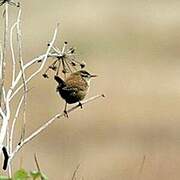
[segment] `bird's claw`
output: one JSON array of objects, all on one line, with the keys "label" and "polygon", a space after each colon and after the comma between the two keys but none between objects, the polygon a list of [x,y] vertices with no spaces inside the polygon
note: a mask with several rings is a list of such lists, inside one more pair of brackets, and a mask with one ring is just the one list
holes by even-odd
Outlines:
[{"label": "bird's claw", "polygon": [[79,102],[79,105],[82,110],[83,106],[81,102]]},{"label": "bird's claw", "polygon": [[66,110],[64,110],[64,116],[67,118],[69,118],[68,114]]}]

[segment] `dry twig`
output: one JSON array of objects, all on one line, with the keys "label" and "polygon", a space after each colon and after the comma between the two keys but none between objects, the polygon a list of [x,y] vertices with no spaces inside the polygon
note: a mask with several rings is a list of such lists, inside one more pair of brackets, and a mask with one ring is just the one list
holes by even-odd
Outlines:
[{"label": "dry twig", "polygon": [[80,164],[79,163],[73,173],[71,180],[76,180],[76,176],[79,169],[80,168]]},{"label": "dry twig", "polygon": [[[50,119],[44,124],[33,133],[22,141],[21,143],[17,145],[15,149],[10,155],[10,160],[12,160],[15,155],[22,147],[33,139],[48,127],[53,123],[56,119],[64,116],[64,112],[62,113],[57,114]],[[93,101],[101,97],[104,97],[104,95],[96,95],[98,96],[94,96],[88,99],[81,102],[82,105],[84,105]],[[68,110],[67,109],[67,113],[69,113],[75,110],[81,106],[79,104],[74,106]]]}]

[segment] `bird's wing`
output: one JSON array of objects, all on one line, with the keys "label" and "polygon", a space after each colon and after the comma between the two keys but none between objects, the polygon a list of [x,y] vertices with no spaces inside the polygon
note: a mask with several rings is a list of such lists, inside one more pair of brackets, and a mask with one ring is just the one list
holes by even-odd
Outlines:
[{"label": "bird's wing", "polygon": [[71,88],[76,89],[73,91],[81,91],[82,90],[83,91],[87,89],[87,85],[86,81],[82,80],[84,79],[78,78],[75,79],[70,76],[71,77],[67,78],[66,82],[66,86],[67,88]]},{"label": "bird's wing", "polygon": [[66,86],[62,88],[62,90],[70,92],[77,92],[78,90],[78,88],[74,87]]}]

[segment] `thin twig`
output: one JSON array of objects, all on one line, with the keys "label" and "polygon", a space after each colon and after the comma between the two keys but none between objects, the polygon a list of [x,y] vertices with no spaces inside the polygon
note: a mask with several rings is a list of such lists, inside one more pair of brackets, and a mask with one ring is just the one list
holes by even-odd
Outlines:
[{"label": "thin twig", "polygon": [[61,61],[59,59],[58,64],[57,71],[56,72],[57,77],[58,76],[61,64]]},{"label": "thin twig", "polygon": [[[15,87],[18,83],[22,75],[22,71],[16,78],[14,82],[12,84],[7,93],[6,100],[5,104],[6,114],[4,114],[2,108],[0,108],[0,112],[1,114],[4,118],[3,117],[3,121],[0,131],[0,150],[3,146],[3,143],[5,138],[8,125],[10,117],[11,112],[10,109],[10,98]],[[47,50],[43,60],[42,59],[42,63],[38,70],[33,73],[26,81],[26,84],[35,76],[42,70],[48,57],[48,55],[54,42],[56,38],[58,27],[59,26],[57,26],[54,33],[52,41],[51,41],[50,45]]]},{"label": "thin twig", "polygon": [[38,172],[41,172],[39,163],[38,162],[37,156],[35,152],[34,157],[35,162]]},{"label": "thin twig", "polygon": [[26,77],[25,72],[23,66],[24,66],[22,58],[22,36],[20,26],[21,8],[19,11],[19,12],[17,20],[17,39],[19,47],[19,59],[20,69],[22,73],[22,79],[24,90],[23,94],[24,98],[23,102],[24,100],[23,116],[23,123],[21,135],[22,140],[25,136],[26,124],[26,113],[27,97],[27,92],[28,88],[26,82]]},{"label": "thin twig", "polygon": [[[20,77],[17,77],[13,83],[12,84],[7,93],[5,105],[6,114],[4,114],[2,108],[0,108],[0,112],[2,117],[3,117],[3,121],[0,131],[0,150],[3,146],[3,143],[5,138],[8,125],[10,117],[10,112],[11,114],[10,107],[10,98],[15,87],[19,81],[21,77],[22,73],[20,73]],[[32,74],[28,80],[26,80],[26,84],[28,82],[36,75],[41,71],[46,61],[52,45],[54,43],[56,36],[57,32],[57,28],[56,27],[55,32],[53,36],[53,39],[49,47],[48,48],[43,61],[40,67],[36,72]]]},{"label": "thin twig", "polygon": [[65,59],[64,62],[71,73],[73,72],[70,66]]},{"label": "thin twig", "polygon": [[53,46],[52,45],[52,49],[57,53],[62,55],[61,52],[57,47]]},{"label": "thin twig", "polygon": [[76,176],[79,169],[80,168],[80,164],[79,163],[73,173],[71,180],[76,180]]},{"label": "thin twig", "polygon": [[3,98],[4,102],[6,102],[6,96],[5,87],[2,88]]},{"label": "thin twig", "polygon": [[64,42],[64,44],[61,52],[62,54],[63,55],[67,46],[67,42]]},{"label": "thin twig", "polygon": [[141,174],[143,170],[146,158],[146,156],[144,154],[142,161],[139,171],[139,174]]},{"label": "thin twig", "polygon": [[9,124],[7,130],[6,135],[7,133],[6,138],[6,147],[9,154],[10,145],[9,147],[10,142],[9,144],[10,140],[9,142],[10,138],[10,133]]},{"label": "thin twig", "polygon": [[[24,72],[26,68],[27,68],[39,60],[42,60],[42,64],[40,65],[39,69],[34,72],[28,79],[26,79],[25,83],[28,84],[29,82],[30,81],[42,70],[47,60],[47,59],[49,56],[50,51],[54,43],[56,38],[59,25],[60,24],[58,24],[54,32],[54,34],[51,42],[45,54],[39,57],[34,59],[28,63],[24,65],[23,70],[24,68]],[[16,90],[10,98],[10,101],[21,89],[22,88],[24,87],[24,84],[21,84]],[[19,81],[22,75],[22,72],[18,72],[20,73],[18,74],[14,83],[16,85]]]},{"label": "thin twig", "polygon": [[64,79],[66,79],[66,72],[67,74],[66,70],[66,66],[64,62],[64,61],[63,57],[61,61],[62,61],[63,72],[64,74]]},{"label": "thin twig", "polygon": [[[41,173],[40,165],[39,164],[36,153],[34,154],[34,158],[38,172]],[[43,179],[42,175],[41,178],[40,176],[41,180],[43,180]]]},{"label": "thin twig", "polygon": [[12,88],[10,88],[7,94],[6,98],[5,107],[6,105],[5,109],[6,113],[3,112],[2,108],[0,108],[0,112],[3,118],[2,127],[1,125],[0,134],[0,149],[2,148],[3,144],[6,134],[6,132],[7,130],[10,117],[10,108],[9,99],[12,92]]},{"label": "thin twig", "polygon": [[[41,173],[41,169],[38,161],[37,156],[38,155],[34,154],[34,158],[38,172]],[[41,180],[45,179],[41,176],[41,178],[40,176]]]},{"label": "thin twig", "polygon": [[[2,83],[3,75],[3,51],[1,43],[0,45],[0,79],[2,88],[1,86],[0,89],[1,90],[2,90],[0,93],[0,100],[2,95],[3,91],[2,93],[3,89]],[[0,103],[1,105],[1,101]]]},{"label": "thin twig", "polygon": [[[7,93],[6,100],[4,102],[5,106],[3,110],[2,109],[0,110],[4,111],[4,116],[2,125],[0,131],[0,150],[3,146],[3,144],[6,134],[6,132],[7,130],[10,117],[10,104],[9,99],[12,93],[15,86],[14,81],[13,83],[13,78],[12,80],[11,87],[9,89]],[[1,93],[4,86],[5,72],[5,59],[7,44],[8,28],[9,28],[8,25],[8,0],[5,5],[5,27],[4,42],[3,59],[3,67],[2,65],[3,70],[2,81],[0,89]],[[0,102],[2,106],[2,99],[0,99]]]},{"label": "thin twig", "polygon": [[0,107],[2,104],[2,89],[4,85],[5,77],[5,72],[6,60],[5,62],[7,47],[7,43],[8,39],[7,41],[8,36],[8,32],[9,20],[9,16],[8,9],[9,5],[7,1],[5,4],[5,18],[4,25],[5,23],[4,34],[4,44],[3,51],[2,66],[0,68],[1,68],[2,76],[0,87]]},{"label": "thin twig", "polygon": [[[6,137],[7,140],[6,147],[9,155],[10,151],[10,129],[8,124],[7,132],[7,136]],[[8,165],[8,175],[11,179],[12,175],[12,169],[11,162],[9,162]]]},{"label": "thin twig", "polygon": [[38,70],[33,73],[26,81],[26,84],[32,79],[40,72],[41,72],[41,71],[43,68],[45,64],[48,57],[50,51],[55,41],[58,29],[59,25],[60,24],[58,24],[55,30],[53,38],[50,44],[51,45],[49,45],[44,58],[42,61],[42,63]]},{"label": "thin twig", "polygon": [[[35,58],[27,63],[27,64],[24,65],[23,69],[26,70],[27,69],[32,65],[39,61],[44,59],[45,55],[46,54],[44,54],[40,56],[36,58]],[[13,93],[10,98],[10,102],[16,94],[23,88],[23,84],[21,84]],[[15,80],[14,84],[17,84],[19,81],[22,75],[22,71],[20,71],[17,76]]]},{"label": "thin twig", "polygon": [[18,104],[14,118],[12,124],[10,135],[10,154],[12,152],[13,146],[13,140],[12,142],[13,138],[14,130],[17,119],[20,111],[20,109],[24,99],[24,96],[22,96]]},{"label": "thin twig", "polygon": [[10,46],[12,57],[12,83],[14,83],[15,77],[16,63],[15,59],[15,55],[13,45],[13,32],[17,24],[18,23],[13,23],[15,24],[11,27],[10,34]]},{"label": "thin twig", "polygon": [[[56,119],[64,116],[64,113],[59,113],[54,116],[43,125],[39,128],[33,133],[28,137],[23,140],[20,144],[18,144],[14,151],[10,154],[10,159],[14,159],[13,158],[15,155],[22,147],[33,139],[48,127],[50,126],[48,125],[51,125]],[[88,99],[81,102],[82,105],[84,105],[97,99],[101,97],[104,97],[104,95],[96,95],[98,96],[94,96]],[[74,106],[68,110],[67,109],[67,113],[69,113],[75,110],[81,106],[79,104]]]},{"label": "thin twig", "polygon": [[[40,61],[41,61],[45,58],[46,54],[45,54],[38,56],[38,57],[31,60],[27,63],[25,64],[23,68],[25,72],[25,70],[26,70],[34,64],[35,64]],[[10,98],[10,102],[18,92],[23,88],[23,84],[21,84],[13,93]],[[14,84],[17,84],[19,81],[22,75],[22,72],[20,71],[17,76],[15,80]],[[59,54],[55,54],[49,53],[48,57],[57,57],[58,55]]]}]

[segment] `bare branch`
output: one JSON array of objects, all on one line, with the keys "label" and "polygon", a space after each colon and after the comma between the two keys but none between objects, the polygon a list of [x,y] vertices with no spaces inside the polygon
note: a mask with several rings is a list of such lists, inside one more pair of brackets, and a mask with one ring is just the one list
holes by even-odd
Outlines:
[{"label": "bare branch", "polygon": [[[38,129],[28,137],[23,140],[20,144],[18,144],[14,151],[10,154],[10,159],[14,159],[13,158],[18,151],[26,144],[36,137],[38,135],[56,120],[56,119],[64,116],[64,113],[60,113],[58,114],[57,114],[54,116]],[[88,99],[81,102],[82,105],[84,105],[93,101],[101,97],[104,97],[104,95],[96,95],[98,96],[94,96]],[[79,104],[74,106],[68,110],[67,109],[67,113],[69,113],[75,110],[81,106]]]},{"label": "bare branch", "polygon": [[5,20],[4,22],[5,26],[4,30],[5,28],[4,33],[4,42],[3,53],[2,64],[1,64],[2,66],[0,67],[1,69],[2,76],[0,80],[1,81],[0,88],[0,105],[1,107],[2,99],[2,89],[4,85],[5,75],[5,70],[6,62],[5,60],[6,56],[7,44],[8,32],[9,20],[9,16],[8,9],[9,5],[7,1],[5,4],[5,11],[4,9],[5,15]]},{"label": "bare branch", "polygon": [[[2,84],[3,74],[3,51],[1,43],[0,46],[0,80]],[[1,96],[0,94],[1,98],[3,94],[3,101],[5,101],[5,93],[4,86],[2,86],[2,88],[0,89],[1,93],[0,91]]]},{"label": "bare branch", "polygon": [[[66,77],[66,68],[68,73],[73,71],[72,67],[76,69],[74,66],[78,65],[76,66],[83,68],[85,65],[76,60],[76,57],[70,55],[74,54],[75,48],[68,48],[67,43],[68,42],[64,42],[64,47],[60,50],[54,46],[59,26],[59,23],[56,27],[50,43],[49,43],[45,53],[29,61],[28,63],[24,64],[22,53],[22,45],[21,22],[21,9],[19,9],[17,20],[9,30],[9,16],[8,11],[9,5],[17,5],[12,1],[3,1],[4,6],[5,8],[4,15],[4,41],[2,47],[0,46],[0,118],[2,118],[2,124],[0,128],[0,154],[2,152],[5,158],[4,163],[4,171],[7,167],[11,178],[11,166],[12,160],[15,156],[24,146],[26,144],[33,140],[33,139],[39,135],[53,123],[56,119],[64,116],[63,112],[56,114],[33,132],[25,138],[26,120],[26,109],[27,99],[28,83],[40,73],[43,69],[49,57],[56,57],[55,62],[48,68],[56,71],[55,68],[59,69],[61,63],[63,66],[64,74]],[[7,48],[9,44],[12,58],[11,81],[10,87],[7,87],[7,91],[4,81],[5,81],[5,75],[7,56]],[[19,117],[21,110],[23,113],[23,125],[21,135],[21,139],[19,143],[15,146],[13,146],[13,138],[15,130],[16,123]],[[91,102],[101,97],[104,97],[104,95],[98,95],[90,98],[81,102],[81,104],[75,105],[66,111],[68,113],[73,112],[81,106]],[[12,117],[12,105],[11,101],[19,92],[23,92],[18,103],[15,107],[16,109],[15,115]],[[26,77],[27,73],[27,69],[34,65],[34,64],[38,63],[36,69],[33,73]],[[79,167],[78,165],[72,176],[72,180],[76,180],[76,175]],[[17,32],[17,36],[16,47],[14,41],[14,31],[16,27]],[[40,172],[40,170],[36,156],[35,155],[35,159],[37,167]],[[9,120],[12,120],[12,126],[10,127]],[[19,68],[17,63],[19,62]],[[56,65],[58,61],[59,65]],[[17,52],[17,58],[16,55],[16,50]],[[60,71],[58,69],[57,73]]]},{"label": "bare branch", "polygon": [[42,59],[42,63],[38,70],[33,73],[26,81],[27,84],[31,79],[33,79],[40,71],[41,73],[41,71],[43,68],[46,62],[51,49],[55,41],[58,29],[58,26],[60,25],[58,25],[55,30],[53,38],[47,50],[43,60]]},{"label": "bare branch", "polygon": [[[9,155],[10,151],[10,132],[9,123],[8,125],[6,139],[6,147]],[[11,179],[12,175],[12,169],[11,162],[8,163],[8,157],[7,159],[8,171],[8,175]]]},{"label": "bare branch", "polygon": [[[54,43],[56,38],[59,25],[60,24],[58,24],[54,32],[54,34],[51,42],[49,44],[51,45],[49,45],[47,50],[45,54],[40,56],[39,57],[34,59],[26,64],[25,64],[23,68],[24,70],[36,62],[40,60],[42,60],[42,62],[38,70],[37,70],[24,82],[27,84],[42,70],[46,62],[48,57],[49,57],[50,51]],[[11,97],[10,96],[10,101],[21,89],[22,87],[23,89],[24,84],[21,84],[15,91]],[[20,73],[18,74],[14,83],[15,86],[19,81],[22,75],[22,72],[18,72]]]},{"label": "bare branch", "polygon": [[[15,87],[18,82],[19,81],[14,80],[15,78],[15,72],[13,72],[13,76],[11,86],[8,91],[7,94],[6,98],[4,98],[5,100],[4,104],[5,102],[4,112],[5,110],[2,126],[0,130],[0,149],[2,148],[8,126],[11,111],[10,110],[10,98],[13,91]],[[6,14],[5,19],[5,31],[4,44],[4,48],[3,53],[6,54],[7,39],[8,27],[8,1],[5,5],[6,9],[5,14]],[[5,69],[5,57],[3,54],[3,71],[4,75],[2,77],[2,85],[0,90],[2,91],[4,87],[4,83]],[[14,25],[11,30],[11,39],[12,37],[13,30],[15,25]],[[15,68],[15,59],[13,59],[13,68]],[[13,48],[12,48],[11,49],[12,53],[13,55],[14,53]],[[11,43],[11,46],[12,47],[12,43],[13,43],[10,39]],[[15,71],[15,70],[16,69],[12,70]]]},{"label": "bare branch", "polygon": [[[29,68],[29,67],[39,61],[44,59],[45,58],[45,54],[40,56],[36,58],[35,58],[27,63],[28,64],[25,64],[23,68],[25,72],[25,69]],[[22,89],[24,85],[22,83],[14,92],[11,96],[10,98],[10,102],[16,94]],[[22,71],[21,70],[18,74],[14,83],[17,84],[19,81],[22,75]]]},{"label": "bare branch", "polygon": [[17,22],[15,23],[14,24],[11,28],[10,33],[10,46],[12,57],[12,84],[14,83],[15,77],[15,72],[16,68],[15,64],[16,66],[15,55],[13,45],[13,32],[17,24]]},{"label": "bare branch", "polygon": [[1,43],[0,44],[0,79],[2,79],[2,73],[3,59],[3,51]]},{"label": "bare branch", "polygon": [[[15,87],[19,81],[22,75],[22,72],[20,72],[13,83],[12,84],[7,93],[5,105],[6,109],[6,115],[4,116],[2,126],[0,130],[0,150],[2,147],[2,145],[6,135],[7,127],[9,122],[10,116],[10,98]],[[40,72],[43,68],[48,57],[48,55],[54,42],[55,42],[56,37],[58,28],[58,26],[57,26],[54,33],[52,41],[51,41],[50,45],[47,50],[43,60],[42,59],[42,63],[38,70],[33,73],[25,82],[26,84]],[[1,111],[0,113],[2,114]],[[1,110],[2,112],[2,109]]]},{"label": "bare branch", "polygon": [[16,111],[13,121],[10,134],[10,152],[12,152],[13,144],[13,137],[15,125],[20,111],[20,109],[24,99],[24,96],[22,96],[20,100],[17,108]]},{"label": "bare branch", "polygon": [[12,177],[12,168],[11,163],[12,162],[8,163],[8,175],[11,180]]},{"label": "bare branch", "polygon": [[2,91],[3,95],[3,99],[5,103],[6,101],[6,96],[5,87],[3,85]]},{"label": "bare branch", "polygon": [[17,39],[19,47],[19,59],[20,69],[22,73],[22,79],[24,90],[23,94],[24,96],[24,101],[23,116],[23,123],[21,135],[21,138],[24,138],[25,134],[26,126],[26,112],[27,96],[27,92],[28,88],[26,82],[26,77],[25,72],[23,67],[24,65],[22,58],[22,36],[20,26],[21,8],[19,11],[19,12],[17,20]]}]

